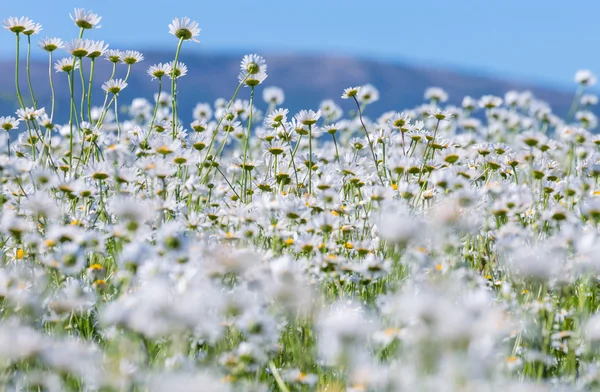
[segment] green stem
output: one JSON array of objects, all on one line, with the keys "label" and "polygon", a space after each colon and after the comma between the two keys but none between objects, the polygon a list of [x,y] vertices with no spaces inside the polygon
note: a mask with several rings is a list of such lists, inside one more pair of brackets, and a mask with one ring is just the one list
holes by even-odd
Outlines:
[{"label": "green stem", "polygon": [[278,371],[273,361],[269,361],[269,369],[270,369],[281,392],[289,392],[289,390],[285,384]]},{"label": "green stem", "polygon": [[33,88],[31,81],[30,72],[30,66],[31,44],[31,36],[27,35],[28,42],[27,53],[26,65],[27,79],[30,93],[34,109],[37,109],[37,102],[34,95]]},{"label": "green stem", "polygon": [[243,169],[243,182],[242,180],[243,190],[242,195],[246,200],[246,186],[247,174],[246,165],[248,152],[251,129],[253,112],[253,101],[255,88],[256,87],[252,86],[250,98],[250,110],[248,123],[247,132],[245,140],[244,152],[243,163],[244,164]]},{"label": "green stem", "polygon": [[84,108],[86,91],[85,86],[85,80],[83,70],[83,65],[82,58],[80,57],[78,58],[79,62],[79,71],[81,82],[81,86],[82,90],[81,92],[80,113],[80,117],[81,121],[84,121]]},{"label": "green stem", "polygon": [[87,106],[88,120],[91,124],[91,106],[92,86],[93,79],[95,64],[95,58],[91,58],[91,62],[89,80],[88,89],[87,102]]},{"label": "green stem", "polygon": [[15,77],[16,91],[17,97],[22,109],[23,109],[24,111],[25,107],[21,94],[19,84],[19,68],[20,38],[19,33],[16,33],[16,58]]},{"label": "green stem", "polygon": [[176,120],[177,120],[176,99],[176,90],[175,83],[176,77],[175,75],[178,64],[178,60],[183,41],[183,37],[181,37],[178,43],[171,75],[171,84],[172,106],[172,135],[173,141],[175,138],[177,125]]},{"label": "green stem", "polygon": [[52,63],[52,56],[53,58],[52,52],[49,52],[49,79],[51,91],[51,112],[50,119],[52,122],[53,118],[55,105],[55,91],[53,82]]},{"label": "green stem", "polygon": [[159,78],[159,86],[158,93],[152,119],[150,126],[150,128],[148,134],[149,135],[153,128],[153,126],[155,122],[156,117],[159,104],[162,91],[162,78]]},{"label": "green stem", "polygon": [[309,195],[312,195],[312,172],[313,166],[312,157],[312,124],[309,124],[309,165],[308,169],[309,179]]},{"label": "green stem", "polygon": [[117,135],[118,137],[117,139],[120,143],[121,138],[120,137],[120,127],[118,115],[118,114],[117,95],[115,93],[114,97],[115,105],[114,103],[115,119],[117,127]]},{"label": "green stem", "polygon": [[356,104],[358,109],[359,117],[361,124],[365,132],[375,165],[376,172],[380,180],[382,186],[383,185],[384,185],[383,179],[382,179],[378,169],[378,162],[374,151],[373,144],[371,140],[368,132],[364,123],[362,116],[362,110],[359,103],[358,102],[357,98],[354,96],[353,98]]},{"label": "green stem", "polygon": [[69,171],[72,176],[72,169],[73,147],[73,124],[74,104],[75,106],[74,99],[74,93],[73,70],[68,75],[69,80],[70,94],[70,98],[71,102],[70,107],[69,123],[70,129],[70,135],[69,164]]}]

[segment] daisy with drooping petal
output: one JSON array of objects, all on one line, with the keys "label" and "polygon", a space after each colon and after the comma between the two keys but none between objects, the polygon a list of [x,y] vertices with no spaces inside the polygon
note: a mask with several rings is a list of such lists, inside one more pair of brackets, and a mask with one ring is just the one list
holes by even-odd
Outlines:
[{"label": "daisy with drooping petal", "polygon": [[175,18],[169,26],[169,33],[173,35],[179,39],[186,40],[191,40],[196,42],[200,42],[195,38],[199,35],[200,29],[197,22],[191,21],[189,17],[185,17],[181,18]]}]

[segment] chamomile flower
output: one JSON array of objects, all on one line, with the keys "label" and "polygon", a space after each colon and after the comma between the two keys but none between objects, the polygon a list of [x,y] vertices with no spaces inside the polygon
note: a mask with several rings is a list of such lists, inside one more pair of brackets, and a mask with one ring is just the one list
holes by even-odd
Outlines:
[{"label": "chamomile flower", "polygon": [[98,25],[98,24],[102,18],[96,14],[91,11],[86,12],[84,8],[76,8],[74,11],[74,15],[70,15],[71,19],[79,28],[84,29],[100,28],[102,26]]},{"label": "chamomile flower", "polygon": [[104,41],[91,41],[88,49],[89,51],[87,55],[88,58],[94,59],[104,55],[107,52],[108,48],[108,44],[105,44]]},{"label": "chamomile flower", "polygon": [[187,75],[188,70],[187,66],[183,63],[178,61],[176,66],[174,61],[170,61],[172,62],[168,63],[169,71],[167,74],[168,77],[172,79],[174,75],[175,80],[176,79],[177,79],[186,75]]},{"label": "chamomile flower", "polygon": [[52,52],[58,49],[60,49],[64,48],[64,42],[62,39],[54,37],[52,38],[48,37],[38,43],[39,47],[48,52]]},{"label": "chamomile flower", "polygon": [[343,99],[348,99],[357,97],[360,93],[362,87],[360,86],[356,86],[358,87],[354,87],[346,88],[343,93],[341,97]]},{"label": "chamomile flower", "polygon": [[238,77],[238,80],[246,86],[250,87],[254,87],[262,83],[267,78],[267,74],[262,72],[260,73],[254,74],[241,72]]},{"label": "chamomile flower", "polygon": [[314,112],[313,110],[301,110],[297,115],[296,113],[295,119],[300,123],[304,125],[312,125],[316,123],[319,119],[321,116],[321,111]]},{"label": "chamomile flower", "polygon": [[168,64],[159,63],[151,66],[148,68],[147,73],[151,78],[152,80],[159,79],[170,73],[171,69]]},{"label": "chamomile flower", "polygon": [[87,56],[90,51],[90,45],[93,43],[90,40],[77,38],[65,44],[65,50],[70,53],[73,57],[79,58]]},{"label": "chamomile flower", "polygon": [[18,34],[34,28],[34,22],[29,19],[30,18],[24,17],[19,18],[15,17],[10,17],[3,21],[3,27],[8,30],[14,33]]},{"label": "chamomile flower", "polygon": [[65,72],[67,73],[79,68],[79,63],[76,59],[72,57],[67,57],[69,58],[64,58],[59,60],[54,64],[54,68],[56,72]]},{"label": "chamomile flower", "polygon": [[19,125],[20,121],[20,120],[14,117],[0,117],[0,128],[6,131],[9,131],[13,129],[17,129]]},{"label": "chamomile flower", "polygon": [[127,65],[131,65],[135,64],[144,60],[144,58],[143,54],[137,51],[133,50],[129,50],[121,52],[121,61]]},{"label": "chamomile flower", "polygon": [[123,89],[127,87],[128,84],[122,79],[112,79],[102,84],[102,88],[105,92],[115,94],[113,95],[118,95]]},{"label": "chamomile flower", "polygon": [[109,61],[115,64],[121,63],[122,61],[123,52],[120,50],[114,49],[110,49],[112,50],[109,50],[104,53],[104,57]]},{"label": "chamomile flower", "polygon": [[37,23],[32,23],[32,24],[29,28],[24,31],[23,32],[24,35],[29,36],[36,34],[37,34],[43,29],[41,24]]},{"label": "chamomile flower", "polygon": [[44,108],[36,109],[32,107],[30,108],[18,109],[16,113],[21,120],[26,121],[32,121],[45,114],[45,110]]},{"label": "chamomile flower", "polygon": [[185,17],[181,18],[175,18],[169,26],[169,33],[182,40],[191,40],[195,42],[199,42],[196,38],[200,32],[200,28],[198,28],[198,23],[194,21],[191,21],[189,17]]},{"label": "chamomile flower", "polygon": [[577,83],[583,86],[585,86],[590,87],[595,85],[597,80],[596,77],[590,70],[584,69],[585,70],[580,70],[576,72],[574,79]]},{"label": "chamomile flower", "polygon": [[284,91],[280,88],[275,86],[270,86],[263,89],[263,98],[266,103],[272,104],[278,106],[283,104],[285,99]]}]

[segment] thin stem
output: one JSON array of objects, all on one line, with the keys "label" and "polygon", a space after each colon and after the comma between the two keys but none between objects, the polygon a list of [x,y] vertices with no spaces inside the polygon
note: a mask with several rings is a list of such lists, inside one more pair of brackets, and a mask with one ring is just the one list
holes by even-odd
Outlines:
[{"label": "thin stem", "polygon": [[308,171],[309,177],[309,195],[312,195],[312,174],[313,164],[312,160],[313,156],[312,151],[312,124],[308,124],[309,130],[309,169],[308,167],[309,173]]},{"label": "thin stem", "polygon": [[339,153],[336,139],[335,134],[332,134],[332,138],[334,143],[336,154],[336,160],[338,163],[339,165]]},{"label": "thin stem", "polygon": [[52,61],[53,63],[52,56],[53,58],[52,52],[49,52],[49,80],[51,91],[51,113],[50,120],[53,121],[54,110],[55,106],[55,91],[53,82]]},{"label": "thin stem", "polygon": [[363,120],[362,114],[362,110],[356,96],[353,97],[353,98],[355,102],[358,109],[359,117],[362,126],[365,132],[368,142],[372,155],[375,166],[376,172],[379,178],[382,185],[384,184],[378,169],[378,162],[374,151],[373,144],[370,138],[369,133],[367,130]]},{"label": "thin stem", "polygon": [[243,179],[242,183],[243,187],[243,195],[246,200],[246,188],[247,174],[246,167],[247,159],[249,144],[253,112],[253,101],[255,88],[256,87],[252,86],[250,98],[250,110],[248,123],[247,132],[245,140],[244,152],[243,163]]},{"label": "thin stem", "polygon": [[92,58],[91,61],[90,72],[88,88],[87,102],[87,106],[88,120],[91,124],[91,106],[92,86],[93,79],[95,64],[95,58]]},{"label": "thin stem", "polygon": [[30,66],[31,44],[31,36],[27,34],[28,44],[27,50],[26,67],[27,79],[30,93],[34,109],[37,109],[37,102],[34,95],[33,88],[31,81],[30,70]]},{"label": "thin stem", "polygon": [[85,96],[86,92],[85,85],[85,80],[83,70],[83,62],[81,57],[78,58],[79,62],[79,70],[81,82],[81,86],[82,90],[81,92],[80,113],[80,117],[81,121],[84,121],[84,112]]},{"label": "thin stem", "polygon": [[120,143],[121,138],[120,137],[120,126],[118,116],[118,109],[117,100],[117,96],[115,93],[114,98],[115,105],[114,103],[114,105],[115,119],[117,127],[117,135],[118,137],[117,139]]},{"label": "thin stem", "polygon": [[[298,177],[298,173],[294,160],[294,154],[291,154],[291,163],[293,167],[296,182],[297,194],[300,195],[299,184]],[[291,140],[290,142],[291,137],[289,138],[286,137],[288,144],[290,148],[290,154],[291,152]],[[288,135],[287,128],[286,130],[285,123],[284,125],[283,122],[281,123],[284,129],[285,134]],[[274,174],[277,176],[277,173]],[[289,166],[288,164],[288,168],[289,170]]]},{"label": "thin stem", "polygon": [[150,131],[149,129],[148,135],[149,135],[152,129],[155,122],[156,117],[159,104],[162,91],[162,78],[159,78],[159,86],[158,93],[152,119],[150,126]]},{"label": "thin stem", "polygon": [[289,392],[289,390],[285,384],[278,371],[273,361],[269,361],[269,369],[270,369],[281,392]]},{"label": "thin stem", "polygon": [[178,60],[183,41],[183,37],[181,37],[178,43],[174,62],[171,73],[171,84],[172,106],[172,135],[173,141],[175,138],[177,125],[176,122],[177,118],[176,101],[176,92],[175,81],[176,77],[175,75],[178,64]]},{"label": "thin stem", "polygon": [[[226,116],[222,116],[219,120],[216,126],[212,136],[204,158],[202,163],[199,170],[203,170],[205,164],[209,156],[213,146],[221,124],[225,117]],[[235,91],[226,108],[229,109],[237,96],[242,85],[243,85],[250,74],[248,74],[238,85]],[[203,182],[208,179],[210,172],[210,166],[208,170],[204,177]]]},{"label": "thin stem", "polygon": [[72,169],[73,147],[73,128],[74,102],[74,88],[73,75],[73,71],[70,71],[68,75],[69,80],[70,94],[70,98],[71,102],[70,107],[69,123],[70,129],[70,135],[69,164],[69,171],[72,176]]},{"label": "thin stem", "polygon": [[16,91],[17,97],[22,109],[23,109],[24,111],[25,107],[21,94],[19,84],[19,64],[20,42],[20,38],[19,33],[16,33],[16,56],[15,77]]}]

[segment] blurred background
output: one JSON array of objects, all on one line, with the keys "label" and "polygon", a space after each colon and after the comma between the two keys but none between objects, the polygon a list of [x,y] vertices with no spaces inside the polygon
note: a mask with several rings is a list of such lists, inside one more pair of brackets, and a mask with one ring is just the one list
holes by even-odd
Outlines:
[{"label": "blurred background", "polygon": [[[85,38],[105,41],[114,49],[133,49],[141,51],[147,57],[142,63],[134,65],[124,101],[137,96],[152,97],[158,86],[145,74],[149,65],[173,60],[177,39],[168,33],[168,25],[174,17],[188,16],[201,24],[200,43],[184,42],[181,59],[190,69],[181,86],[182,110],[190,110],[198,102],[212,102],[218,97],[230,97],[237,84],[239,61],[245,53],[258,53],[267,59],[269,76],[263,86],[277,85],[285,89],[286,97],[285,106],[294,111],[303,108],[317,108],[321,100],[331,98],[338,100],[343,88],[370,82],[381,91],[381,100],[370,108],[371,113],[416,106],[422,102],[424,89],[431,86],[441,87],[449,93],[449,103],[459,104],[465,94],[478,97],[484,94],[501,95],[512,89],[530,90],[538,97],[548,101],[558,114],[566,114],[576,87],[572,77],[577,70],[586,68],[595,72],[600,66],[600,55],[595,44],[600,28],[596,20],[600,7],[600,1],[528,0],[483,1],[479,0],[358,1],[352,0],[253,1],[235,0],[205,1],[182,0],[163,2],[132,0],[79,1],[65,0],[20,0],[12,2],[1,0],[0,17],[26,16],[43,25],[43,31],[32,39],[35,43],[47,36],[70,40],[79,33],[69,17],[75,7],[83,7],[102,16],[101,28],[85,32]],[[8,115],[16,106],[14,99],[14,34],[4,30],[0,34],[0,115]],[[47,54],[36,47],[33,51],[32,72],[38,100],[49,98]],[[68,106],[68,94],[64,74],[56,74],[59,95],[66,98],[58,104]],[[104,61],[96,80],[100,86],[110,73],[108,61]],[[67,55],[63,50],[56,53],[56,58]],[[119,71],[122,78],[126,71],[124,66]]]}]

